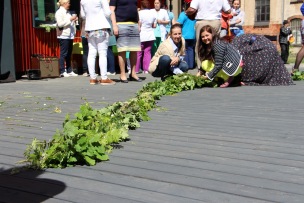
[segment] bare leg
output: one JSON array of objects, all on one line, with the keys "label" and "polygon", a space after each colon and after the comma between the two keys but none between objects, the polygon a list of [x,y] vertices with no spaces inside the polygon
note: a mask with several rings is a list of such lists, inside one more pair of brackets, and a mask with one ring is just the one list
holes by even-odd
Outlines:
[{"label": "bare leg", "polygon": [[137,52],[135,51],[131,51],[130,54],[130,58],[131,70],[131,74],[130,74],[134,79],[138,79],[138,76],[136,74],[136,69],[135,71],[137,59]]},{"label": "bare leg", "polygon": [[299,70],[299,67],[304,57],[304,45],[303,45],[297,54],[295,64],[292,71]]},{"label": "bare leg", "polygon": [[126,52],[119,52],[118,55],[118,61],[120,69],[120,79],[123,80],[127,80],[126,74],[125,71],[126,55]]}]

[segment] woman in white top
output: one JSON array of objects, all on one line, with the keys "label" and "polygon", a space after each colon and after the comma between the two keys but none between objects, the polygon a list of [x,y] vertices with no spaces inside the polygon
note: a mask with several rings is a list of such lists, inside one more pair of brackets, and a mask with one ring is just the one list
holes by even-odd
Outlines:
[{"label": "woman in white top", "polygon": [[141,63],[142,61],[142,65],[143,73],[146,74],[148,73],[148,70],[151,59],[151,51],[155,38],[154,33],[154,29],[152,28],[156,27],[156,16],[154,16],[155,13],[151,10],[150,9],[150,4],[148,0],[142,0],[141,3],[141,9],[139,12],[139,23],[140,35],[141,47],[141,51],[137,52],[136,72],[140,72]]},{"label": "woman in white top", "polygon": [[61,31],[58,35],[57,37],[59,41],[60,49],[60,57],[59,61],[60,69],[60,76],[63,77],[78,76],[72,71],[71,62],[71,58],[73,47],[73,40],[76,34],[76,30],[75,23],[78,19],[76,15],[72,16],[70,12],[69,11],[70,5],[70,1],[68,0],[59,0],[57,4],[59,8],[56,12],[55,16],[57,24],[57,25]]},{"label": "woman in white top", "polygon": [[[109,5],[108,0],[81,0],[81,16],[86,17],[85,31],[87,32],[89,49],[88,58],[88,65],[90,77],[90,84],[96,84],[100,83],[102,85],[112,85],[116,83],[107,77],[107,54],[108,44],[110,33],[110,29],[111,27],[107,19],[111,16],[111,11]],[[97,51],[99,55],[99,64],[100,70],[101,80],[97,81],[97,75],[95,72],[95,63]]]},{"label": "woman in white top", "polygon": [[154,11],[154,12],[157,19],[157,25],[155,29],[154,28],[154,32],[156,39],[153,45],[152,54],[153,56],[162,41],[165,41],[167,33],[166,26],[170,21],[167,11],[163,9],[161,9],[161,4],[160,0],[155,0],[154,3],[154,9],[151,10]]}]

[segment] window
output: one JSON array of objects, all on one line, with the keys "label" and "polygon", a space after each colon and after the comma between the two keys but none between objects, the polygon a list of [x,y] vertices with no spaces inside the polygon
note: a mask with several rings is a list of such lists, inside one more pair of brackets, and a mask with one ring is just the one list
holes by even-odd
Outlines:
[{"label": "window", "polygon": [[260,25],[267,25],[269,24],[270,16],[270,0],[255,0],[255,24]]},{"label": "window", "polygon": [[296,18],[297,19],[292,19],[290,22],[290,24],[293,36],[295,37],[295,41],[293,45],[300,45],[302,44],[301,39],[301,23],[302,19]]},{"label": "window", "polygon": [[[57,3],[58,0],[31,0],[32,5],[33,21],[33,27],[38,27],[42,24],[52,24],[56,23],[55,16],[55,12],[58,10]],[[71,0],[70,1],[71,5],[70,6],[70,11],[74,11],[75,12],[79,15],[80,6],[79,1]]]},{"label": "window", "polygon": [[39,27],[39,25],[44,24],[54,24],[55,22],[55,12],[57,9],[57,0],[32,0],[32,4],[33,22],[33,26],[35,27]]}]

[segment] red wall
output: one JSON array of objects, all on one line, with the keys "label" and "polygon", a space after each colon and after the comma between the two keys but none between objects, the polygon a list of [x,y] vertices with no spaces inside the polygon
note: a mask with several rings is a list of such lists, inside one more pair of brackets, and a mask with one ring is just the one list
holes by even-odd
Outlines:
[{"label": "red wall", "polygon": [[31,54],[37,53],[44,54],[52,56],[58,56],[59,54],[58,46],[56,37],[54,31],[48,33],[43,29],[37,29],[33,28],[32,19],[31,4],[31,0],[11,0],[12,10],[13,25],[14,43],[15,62],[16,70],[16,75],[20,74],[24,72],[30,68],[30,58]]},{"label": "red wall", "polygon": [[[31,0],[11,0],[12,10],[13,26],[14,46],[16,73],[18,79],[18,75],[24,74],[27,70],[31,68],[30,60],[31,58],[31,54],[42,54],[50,56],[59,56],[59,47],[57,39],[55,29],[50,32],[46,32],[45,29],[39,28],[33,28],[33,24],[31,4]],[[79,43],[80,39],[79,36],[79,32],[77,32],[77,36],[74,41]],[[153,9],[154,6],[154,0],[149,0]],[[139,6],[141,0],[138,0]]]}]

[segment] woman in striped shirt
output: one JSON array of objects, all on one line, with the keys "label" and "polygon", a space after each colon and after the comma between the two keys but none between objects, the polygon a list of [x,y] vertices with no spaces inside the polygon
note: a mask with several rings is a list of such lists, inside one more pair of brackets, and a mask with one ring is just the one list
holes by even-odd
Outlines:
[{"label": "woman in striped shirt", "polygon": [[[213,80],[219,84],[223,88],[227,87],[232,84],[235,76],[240,75],[241,70],[240,65],[242,61],[242,57],[236,48],[235,48],[230,44],[224,41],[219,40],[218,36],[214,29],[210,25],[206,25],[201,28],[199,36],[200,36],[198,51],[198,55],[202,63],[199,70],[197,75],[203,77],[207,79]],[[238,77],[238,82],[240,82],[240,77]]]}]

